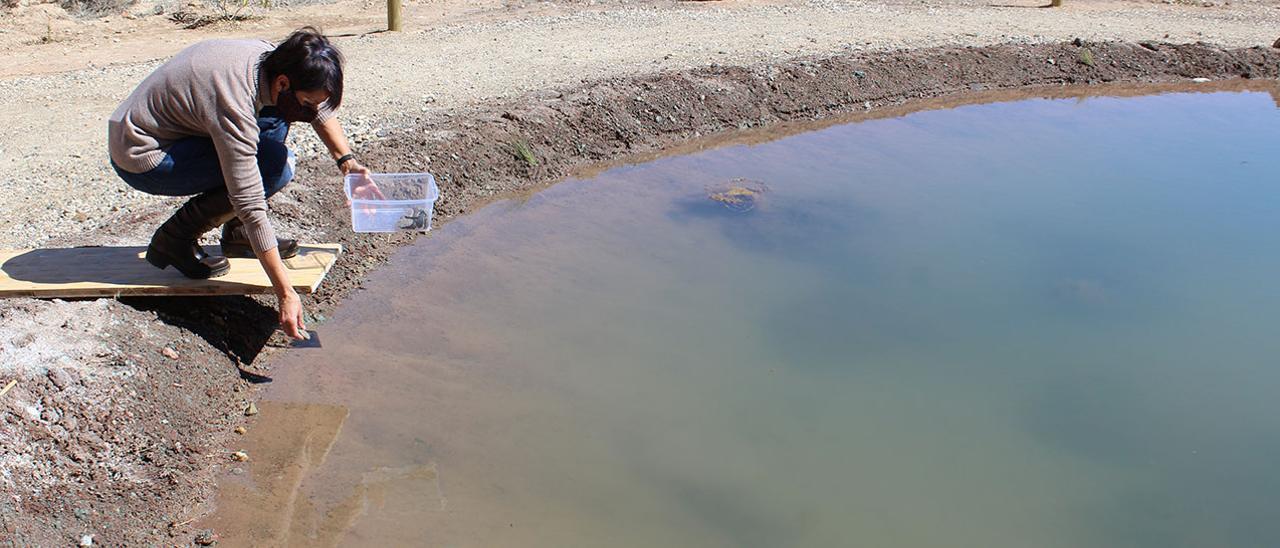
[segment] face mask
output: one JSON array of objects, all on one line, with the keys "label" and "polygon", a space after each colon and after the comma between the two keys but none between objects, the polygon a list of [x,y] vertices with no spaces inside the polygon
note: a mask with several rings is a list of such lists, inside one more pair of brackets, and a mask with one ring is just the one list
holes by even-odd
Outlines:
[{"label": "face mask", "polygon": [[283,119],[287,122],[312,122],[318,117],[318,111],[316,108],[303,106],[298,100],[295,91],[291,90],[279,92],[277,103],[277,107],[281,113]]}]

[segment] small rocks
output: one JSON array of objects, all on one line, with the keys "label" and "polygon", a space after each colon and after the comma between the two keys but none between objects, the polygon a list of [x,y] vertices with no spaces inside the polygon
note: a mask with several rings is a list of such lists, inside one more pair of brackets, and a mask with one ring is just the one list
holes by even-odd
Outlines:
[{"label": "small rocks", "polygon": [[63,390],[74,382],[72,377],[64,368],[51,368],[48,373],[48,377],[51,383],[59,390]]},{"label": "small rocks", "polygon": [[88,547],[93,546],[93,535],[89,534],[87,535],[83,535],[79,540],[78,546],[83,547]]},{"label": "small rocks", "polygon": [[245,427],[241,426],[237,426],[234,430],[234,434],[235,433],[239,435],[244,435],[247,431]]},{"label": "small rocks", "polygon": [[170,359],[176,360],[179,356],[177,352],[173,349],[169,347],[165,347],[161,350],[161,354]]},{"label": "small rocks", "polygon": [[244,411],[244,416],[253,416],[259,413],[254,403],[250,402]]},{"label": "small rocks", "polygon": [[1280,49],[1280,38],[1276,38],[1278,39],[1272,44],[1272,48],[1275,48]]},{"label": "small rocks", "polygon": [[217,535],[210,529],[205,529],[198,533],[193,539],[196,544],[202,546],[211,546],[217,542]]},{"label": "small rocks", "polygon": [[249,460],[249,457],[247,453],[243,451],[237,451],[231,454],[231,459],[238,462],[245,462]]}]

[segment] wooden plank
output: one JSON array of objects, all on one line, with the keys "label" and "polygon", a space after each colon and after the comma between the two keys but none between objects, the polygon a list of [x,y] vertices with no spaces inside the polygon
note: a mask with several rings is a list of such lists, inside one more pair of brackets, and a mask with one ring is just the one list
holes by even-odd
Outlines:
[{"label": "wooden plank", "polygon": [[[82,297],[246,295],[272,292],[270,281],[257,259],[231,258],[229,272],[221,277],[205,280],[195,280],[184,277],[174,268],[158,269],[144,261],[145,247],[78,247],[73,248],[0,251],[0,297],[78,298]],[[298,255],[284,261],[294,288],[300,294],[313,294],[342,251],[340,244],[301,244]]]}]

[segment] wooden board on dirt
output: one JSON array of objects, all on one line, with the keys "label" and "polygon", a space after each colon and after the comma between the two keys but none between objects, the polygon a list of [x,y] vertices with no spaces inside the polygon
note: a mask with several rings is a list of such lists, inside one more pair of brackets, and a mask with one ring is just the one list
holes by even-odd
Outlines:
[{"label": "wooden board on dirt", "polygon": [[[0,297],[79,298],[85,297],[246,295],[272,292],[270,281],[257,259],[230,258],[230,272],[220,277],[204,280],[187,279],[172,267],[163,270],[155,268],[144,259],[145,247],[79,247],[71,248],[0,251]],[[341,253],[341,244],[310,244],[301,246],[298,255],[284,261],[293,287],[300,294],[313,293]]]}]

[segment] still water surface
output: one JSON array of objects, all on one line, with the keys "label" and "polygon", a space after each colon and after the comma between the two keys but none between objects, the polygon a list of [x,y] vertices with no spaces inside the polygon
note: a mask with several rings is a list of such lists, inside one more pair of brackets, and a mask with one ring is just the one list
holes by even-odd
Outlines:
[{"label": "still water surface", "polygon": [[[225,481],[216,525],[229,543],[561,547],[835,547],[1275,546],[1280,540],[1280,321],[1280,110],[1266,93],[1185,93],[1143,97],[1036,100],[970,106],[836,126],[757,145],[727,147],[608,171],[458,219],[400,254],[320,330],[325,348],[293,351],[279,363],[267,403],[249,438],[252,466]],[[754,210],[736,213],[706,198],[709,189],[734,177],[749,177],[769,187]]]}]

